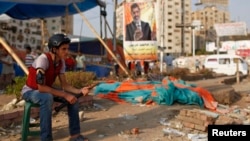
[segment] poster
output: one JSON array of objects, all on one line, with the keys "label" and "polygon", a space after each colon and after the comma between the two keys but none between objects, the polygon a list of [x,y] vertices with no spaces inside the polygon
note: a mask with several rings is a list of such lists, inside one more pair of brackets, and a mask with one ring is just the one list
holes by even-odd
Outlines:
[{"label": "poster", "polygon": [[124,45],[123,43],[124,50],[124,54],[126,61],[139,60],[157,60],[157,41],[156,34],[157,36],[156,25],[156,19],[155,2],[125,2],[124,5],[124,12],[123,35]]}]

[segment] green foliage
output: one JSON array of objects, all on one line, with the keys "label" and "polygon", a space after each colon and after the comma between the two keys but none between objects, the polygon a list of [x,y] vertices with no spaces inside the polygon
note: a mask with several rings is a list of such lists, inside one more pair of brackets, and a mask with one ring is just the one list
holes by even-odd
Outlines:
[{"label": "green foliage", "polygon": [[185,75],[189,74],[190,72],[188,68],[175,68],[171,71],[170,75],[176,78],[180,78]]},{"label": "green foliage", "polygon": [[[81,71],[75,72],[73,72],[69,71],[71,72],[66,72],[65,74],[67,82],[73,86],[77,88],[81,88],[85,86],[87,86],[93,83],[93,82],[96,78],[96,75],[92,72],[79,72]],[[60,83],[58,78],[56,78],[56,80],[53,86],[59,88],[60,88]]]},{"label": "green foliage", "polygon": [[8,94],[15,95],[17,99],[20,99],[21,95],[21,91],[26,82],[26,78],[28,77],[24,76],[22,77],[20,76],[16,77],[15,76],[14,82],[15,80],[14,84],[8,85],[6,89],[6,94]]},{"label": "green foliage", "polygon": [[[77,88],[82,88],[80,87],[86,86],[92,84],[96,77],[94,73],[90,72],[67,72],[65,73],[67,81],[67,82],[73,86]],[[20,99],[21,97],[21,91],[26,82],[26,76],[22,77],[18,76],[19,77],[15,77],[14,82],[15,80],[15,83],[11,85],[8,85],[6,89],[6,94],[15,95],[17,99]],[[58,78],[57,78],[54,84],[54,86],[60,88],[60,84]]]},{"label": "green foliage", "polygon": [[210,78],[214,75],[213,74],[212,70],[204,68],[205,69],[202,69],[198,72],[201,74],[203,74],[206,78]]},{"label": "green foliage", "polygon": [[207,54],[206,49],[204,48],[200,48],[202,49],[198,49],[194,52],[196,52],[196,55],[203,55]]}]

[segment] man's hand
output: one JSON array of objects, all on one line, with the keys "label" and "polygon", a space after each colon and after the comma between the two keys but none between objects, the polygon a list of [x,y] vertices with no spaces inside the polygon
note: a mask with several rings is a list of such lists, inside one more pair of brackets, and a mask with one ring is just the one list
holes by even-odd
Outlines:
[{"label": "man's hand", "polygon": [[143,32],[139,29],[136,29],[134,35],[134,40],[136,41],[140,40],[143,36]]},{"label": "man's hand", "polygon": [[91,87],[83,87],[81,90],[81,94],[82,92],[83,96],[87,96],[89,92],[90,88]]},{"label": "man's hand", "polygon": [[74,95],[68,94],[66,94],[64,98],[71,104],[74,104],[77,100],[77,99]]}]

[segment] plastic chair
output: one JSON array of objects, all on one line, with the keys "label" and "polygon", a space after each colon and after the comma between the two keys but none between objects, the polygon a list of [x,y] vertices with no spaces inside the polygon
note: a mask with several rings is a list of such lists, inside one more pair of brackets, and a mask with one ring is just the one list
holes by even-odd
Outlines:
[{"label": "plastic chair", "polygon": [[39,104],[35,104],[31,102],[27,102],[27,100],[25,103],[23,115],[22,124],[22,137],[21,141],[27,141],[28,136],[40,136],[40,130],[34,130],[36,131],[32,130],[31,132],[30,128],[33,127],[40,127],[40,123],[30,123],[30,112],[32,107],[40,107],[40,105]]}]

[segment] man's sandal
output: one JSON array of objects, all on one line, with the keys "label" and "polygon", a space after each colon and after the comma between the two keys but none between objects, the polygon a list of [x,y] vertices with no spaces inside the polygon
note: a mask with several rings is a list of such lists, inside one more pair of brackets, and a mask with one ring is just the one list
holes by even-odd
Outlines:
[{"label": "man's sandal", "polygon": [[81,135],[80,135],[75,138],[70,138],[70,140],[68,141],[89,141],[88,138],[85,137]]}]

